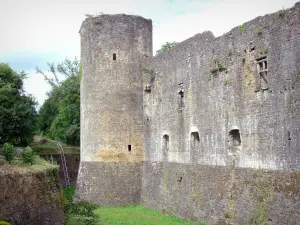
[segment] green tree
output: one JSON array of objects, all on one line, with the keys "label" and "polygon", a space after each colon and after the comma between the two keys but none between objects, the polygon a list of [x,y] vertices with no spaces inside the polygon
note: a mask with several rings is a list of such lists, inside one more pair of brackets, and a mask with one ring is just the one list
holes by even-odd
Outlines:
[{"label": "green tree", "polygon": [[32,149],[28,146],[27,146],[24,151],[22,155],[22,159],[24,164],[28,164],[33,165],[34,161],[34,157],[35,155],[33,149]]},{"label": "green tree", "polygon": [[178,42],[165,42],[167,43],[163,45],[162,44],[161,49],[157,50],[156,53],[157,54],[164,52],[173,47],[178,44],[176,43]]},{"label": "green tree", "polygon": [[34,98],[30,95],[26,95],[23,88],[23,81],[26,77],[26,74],[23,72],[18,73],[13,70],[8,64],[0,63],[0,144],[7,142],[9,142],[15,145],[28,145],[32,140],[34,133],[36,124],[37,114],[35,107],[37,103]]},{"label": "green tree", "polygon": [[4,143],[3,147],[4,151],[4,155],[7,162],[8,161],[10,165],[15,156],[14,147],[12,144],[8,143]]},{"label": "green tree", "polygon": [[[39,130],[42,134],[54,139],[63,141],[65,143],[73,145],[79,145],[80,135],[80,80],[81,74],[79,61],[75,58],[74,62],[67,59],[63,62],[56,65],[52,63],[48,63],[49,71],[53,74],[52,78],[46,76],[44,72],[38,69],[37,72],[43,75],[48,82],[52,87],[51,91],[48,94],[48,98],[42,106],[39,112],[38,126]],[[59,75],[60,75],[67,79],[63,81],[59,80]]]},{"label": "green tree", "polygon": [[48,133],[52,123],[56,117],[58,113],[58,106],[55,97],[51,96],[49,96],[45,101],[41,107],[39,111],[39,115],[37,123],[38,130],[40,131],[42,136],[47,135],[47,133]]},{"label": "green tree", "polygon": [[51,125],[49,132],[50,137],[60,140],[68,144],[79,145],[80,133],[80,83],[79,76],[75,77],[71,77],[65,80],[58,90],[62,92],[64,97],[60,98],[58,105],[58,113]]}]

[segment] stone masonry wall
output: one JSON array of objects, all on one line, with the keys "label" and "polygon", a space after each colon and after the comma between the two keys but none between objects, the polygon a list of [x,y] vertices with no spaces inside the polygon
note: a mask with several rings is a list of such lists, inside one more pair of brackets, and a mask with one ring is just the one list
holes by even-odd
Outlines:
[{"label": "stone masonry wall", "polygon": [[[164,53],[151,58],[148,64],[144,64],[144,87],[148,88],[144,93],[145,152],[147,161],[164,161],[193,164],[234,166],[239,167],[292,171],[300,169],[300,138],[300,115],[299,111],[300,101],[300,2],[294,8],[257,18],[234,29],[220,37],[215,38],[211,32],[205,32],[197,35],[181,43]],[[262,79],[257,72],[257,62],[264,57],[267,61],[267,74]],[[168,136],[168,147],[164,150],[164,135]],[[234,140],[235,133],[239,133],[239,140]]]},{"label": "stone masonry wall", "polygon": [[[81,30],[81,42],[83,75],[81,89],[81,161],[77,189],[77,197],[103,206],[128,205],[141,203],[148,207],[189,220],[221,225],[230,224],[299,224],[299,191],[300,129],[300,2],[294,8],[257,18],[240,26],[217,38],[210,32],[204,32],[178,44],[167,52],[152,57],[152,22],[139,17],[122,15],[105,15],[84,21]],[[112,53],[117,53],[114,61]]]},{"label": "stone masonry wall", "polygon": [[5,165],[0,167],[0,221],[5,221],[9,222],[13,225],[27,225],[32,224],[55,225],[62,225],[66,223],[61,196],[58,175],[58,168],[54,166],[50,168],[41,168],[33,169],[38,166],[32,166],[32,169],[25,168],[14,166],[9,166]]},{"label": "stone masonry wall", "polygon": [[[140,161],[144,159],[143,138],[143,110],[142,73],[141,62],[147,56],[152,56],[152,22],[141,17],[135,16],[129,16],[128,15],[103,15],[98,17],[86,19],[83,23],[80,30],[81,38],[81,60],[83,76],[81,82],[81,161],[103,161],[107,162],[122,161]],[[130,152],[129,145],[131,146]]]},{"label": "stone masonry wall", "polygon": [[[69,177],[70,184],[72,187],[76,187],[76,183],[78,175],[79,166],[80,160],[80,155],[78,154],[65,154],[66,163]],[[66,186],[63,169],[62,170],[63,167],[61,159],[61,155],[40,155],[40,156],[48,161],[53,161],[53,162],[58,164],[60,169],[59,172],[60,183],[61,187],[66,187]]]},{"label": "stone masonry wall", "polygon": [[80,168],[77,183],[77,198],[102,205],[125,205],[138,204],[140,198],[141,180],[141,173],[140,162],[144,160],[143,135],[143,101],[142,78],[142,62],[148,57],[152,56],[152,21],[138,16],[120,15],[103,15],[93,18],[86,19],[83,23],[80,30],[81,38],[81,60],[83,75],[81,82],[81,157]]},{"label": "stone masonry wall", "polygon": [[165,52],[150,59],[143,65],[144,77],[144,112],[145,158],[143,173],[141,203],[148,207],[189,220],[199,221],[208,224],[299,224],[299,191],[296,187],[300,185],[300,138],[300,2],[294,8],[257,18],[240,26],[217,38],[210,32],[198,34]]},{"label": "stone masonry wall", "polygon": [[78,176],[76,190],[76,201],[87,201],[102,206],[115,206],[138,205],[140,201],[142,173],[142,163],[138,162],[124,162],[118,163],[96,162],[81,162],[81,164]]},{"label": "stone masonry wall", "polygon": [[295,172],[291,173],[266,170],[258,170],[246,168],[236,168],[221,166],[199,165],[163,162],[144,162],[141,204],[146,207],[154,209],[170,215],[175,215],[187,220],[201,222],[207,225],[226,225],[230,224],[247,225],[260,225],[264,224],[281,225],[293,225],[300,224],[300,191],[299,186],[300,182],[300,172]]}]

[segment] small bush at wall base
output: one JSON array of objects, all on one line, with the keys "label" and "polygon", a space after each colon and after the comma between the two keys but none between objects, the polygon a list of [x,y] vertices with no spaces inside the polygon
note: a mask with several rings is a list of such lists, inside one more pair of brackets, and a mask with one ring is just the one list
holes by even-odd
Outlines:
[{"label": "small bush at wall base", "polygon": [[8,161],[9,163],[10,165],[15,156],[14,147],[13,145],[9,143],[5,143],[3,146],[4,150],[4,154],[6,161]]},{"label": "small bush at wall base", "polygon": [[35,154],[33,150],[28,146],[29,147],[26,147],[23,153],[22,157],[23,157],[22,159],[24,164],[28,164],[33,165],[34,161],[34,158]]}]

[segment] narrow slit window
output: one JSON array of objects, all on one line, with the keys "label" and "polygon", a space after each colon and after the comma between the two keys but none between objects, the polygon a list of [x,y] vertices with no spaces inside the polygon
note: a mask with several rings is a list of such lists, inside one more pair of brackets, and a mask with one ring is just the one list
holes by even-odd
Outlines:
[{"label": "narrow slit window", "polygon": [[132,146],[130,145],[128,145],[128,151],[131,152],[132,148]]},{"label": "narrow slit window", "polygon": [[179,109],[181,109],[185,107],[184,104],[184,92],[182,88],[178,93],[179,95]]},{"label": "narrow slit window", "polygon": [[116,53],[113,53],[113,59],[115,62],[116,58]]},{"label": "narrow slit window", "polygon": [[169,136],[168,135],[164,135],[163,138],[163,147],[162,145],[164,151],[165,149],[167,151],[169,148]]},{"label": "narrow slit window", "polygon": [[288,139],[289,141],[292,140],[291,136],[291,132],[289,130],[288,133]]},{"label": "narrow slit window", "polygon": [[167,161],[168,157],[169,147],[169,137],[168,135],[164,135],[163,138],[162,142],[162,146],[163,160]]}]

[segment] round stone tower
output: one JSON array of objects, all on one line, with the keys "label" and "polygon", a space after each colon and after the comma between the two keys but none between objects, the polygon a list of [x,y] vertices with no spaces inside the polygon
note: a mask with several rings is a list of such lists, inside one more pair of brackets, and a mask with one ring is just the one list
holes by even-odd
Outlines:
[{"label": "round stone tower", "polygon": [[81,156],[83,161],[134,161],[143,159],[142,106],[143,95],[142,82],[142,61],[145,55],[152,56],[152,22],[143,18],[138,16],[118,15],[102,15],[97,17],[87,19],[84,21],[80,30],[81,38],[81,61],[83,74],[81,84]]},{"label": "round stone tower", "polygon": [[[80,197],[101,205],[123,205],[135,203],[140,187],[140,178],[136,178],[140,173],[140,166],[136,163],[144,160],[143,137],[143,102],[142,63],[147,57],[152,56],[152,21],[138,16],[120,15],[103,15],[92,18],[87,18],[83,23],[80,30],[81,40],[81,64],[83,73],[81,83],[81,161],[77,187]],[[124,180],[128,182],[129,187],[124,187]],[[115,202],[110,195],[111,191],[115,198]],[[115,190],[118,184],[122,190]],[[94,195],[98,197],[96,201]],[[117,183],[120,178],[120,184]],[[95,183],[91,183],[94,179]]]}]

